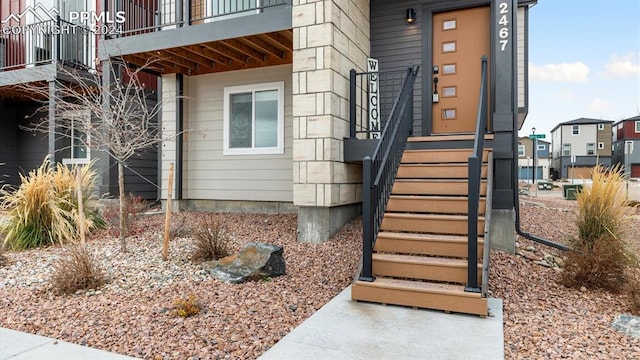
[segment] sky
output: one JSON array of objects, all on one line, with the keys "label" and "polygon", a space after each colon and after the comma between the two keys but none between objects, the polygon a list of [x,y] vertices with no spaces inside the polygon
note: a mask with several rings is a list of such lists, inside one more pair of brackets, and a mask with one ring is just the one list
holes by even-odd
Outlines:
[{"label": "sky", "polygon": [[529,113],[519,134],[526,137],[535,126],[537,134],[546,133],[546,140],[550,141],[550,131],[559,123],[584,117],[616,121],[640,115],[640,0],[540,0],[529,11]]}]

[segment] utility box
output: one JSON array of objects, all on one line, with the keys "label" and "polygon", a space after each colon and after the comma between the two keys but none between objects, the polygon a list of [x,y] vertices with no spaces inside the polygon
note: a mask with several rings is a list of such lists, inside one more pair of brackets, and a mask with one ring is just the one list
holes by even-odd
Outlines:
[{"label": "utility box", "polygon": [[544,181],[540,181],[537,183],[539,191],[540,190],[552,190],[553,188],[553,183]]},{"label": "utility box", "polygon": [[564,199],[569,200],[575,200],[577,199],[577,195],[582,189],[583,185],[581,184],[566,184],[564,185],[563,186],[563,195]]}]

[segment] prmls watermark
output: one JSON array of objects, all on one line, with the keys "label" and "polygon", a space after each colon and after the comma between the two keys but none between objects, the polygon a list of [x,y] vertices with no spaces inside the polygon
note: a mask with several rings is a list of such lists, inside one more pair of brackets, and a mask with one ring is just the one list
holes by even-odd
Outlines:
[{"label": "prmls watermark", "polygon": [[37,6],[35,8],[27,7],[21,14],[11,14],[1,22],[0,33],[7,35],[34,34],[50,34],[54,35],[65,34],[86,34],[90,33],[98,35],[114,35],[120,33],[126,20],[126,13],[122,11],[111,13],[107,11],[100,12],[90,11],[69,11],[66,17],[60,17],[58,10],[54,9],[46,10],[41,7]]}]

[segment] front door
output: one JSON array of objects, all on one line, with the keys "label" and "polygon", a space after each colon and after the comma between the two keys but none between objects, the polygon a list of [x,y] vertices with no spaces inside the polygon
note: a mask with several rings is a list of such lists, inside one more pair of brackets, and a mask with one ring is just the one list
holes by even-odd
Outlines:
[{"label": "front door", "polygon": [[475,132],[475,127],[481,76],[481,57],[490,55],[490,6],[435,13],[432,20],[433,32],[433,46],[432,95],[438,94],[432,98],[432,134],[470,133]]}]

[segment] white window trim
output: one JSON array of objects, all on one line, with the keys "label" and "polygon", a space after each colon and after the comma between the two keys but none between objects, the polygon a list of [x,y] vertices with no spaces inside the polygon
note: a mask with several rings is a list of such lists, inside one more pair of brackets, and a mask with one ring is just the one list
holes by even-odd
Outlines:
[{"label": "white window trim", "polygon": [[[257,155],[284,154],[284,81],[276,82],[255,84],[238,86],[224,87],[223,115],[223,155]],[[264,91],[267,90],[278,90],[277,140],[277,147],[243,148],[229,148],[230,110],[230,95],[237,93]],[[255,125],[251,130],[255,132]],[[255,133],[251,137],[255,138]],[[255,118],[251,120],[255,122]],[[255,106],[253,108],[255,112]]]},{"label": "white window trim", "polygon": [[[518,156],[521,157],[525,156],[526,152],[525,150],[525,146],[521,144],[519,144],[518,147]],[[521,150],[523,151],[520,151]]]},{"label": "white window trim", "polygon": [[539,151],[543,151],[546,150],[546,146],[543,144],[538,144],[537,146],[537,150]]},{"label": "white window trim", "polygon": [[635,121],[635,133],[640,133],[640,121]]},{"label": "white window trim", "polygon": [[[596,144],[594,143],[587,143],[586,146],[586,155],[589,156],[594,156],[596,153]],[[589,151],[590,146],[594,147],[593,148],[593,153],[590,154]]]},{"label": "white window trim", "polygon": [[605,124],[603,123],[599,123],[598,126],[598,130],[604,130],[605,128]]},{"label": "white window trim", "polygon": [[[580,134],[580,125],[573,125],[572,124],[571,129],[572,136],[579,136]],[[577,127],[577,133],[574,134],[573,132],[573,128],[576,127]]]},{"label": "white window trim", "polygon": [[74,118],[82,116],[90,117],[91,115],[89,110],[78,110],[76,111],[70,111],[63,116],[70,117],[71,121],[71,125],[70,146],[70,158],[63,158],[61,162],[65,165],[77,165],[86,164],[90,163],[91,159],[91,151],[89,146],[90,140],[90,133],[85,131],[86,139],[86,144],[84,145],[86,153],[86,158],[73,158],[73,143],[75,135],[76,127],[74,122]]},{"label": "white window trim", "polygon": [[[571,144],[569,143],[565,143],[562,145],[562,149],[561,152],[562,156],[571,156]],[[570,145],[568,146],[569,152],[569,154],[567,155],[565,155],[565,145]]]},{"label": "white window trim", "polygon": [[598,148],[599,150],[603,150],[605,148],[604,143],[605,142],[598,142]]}]

